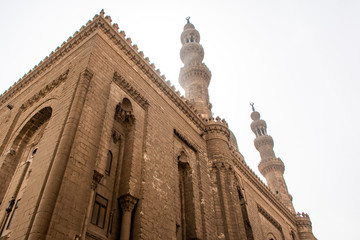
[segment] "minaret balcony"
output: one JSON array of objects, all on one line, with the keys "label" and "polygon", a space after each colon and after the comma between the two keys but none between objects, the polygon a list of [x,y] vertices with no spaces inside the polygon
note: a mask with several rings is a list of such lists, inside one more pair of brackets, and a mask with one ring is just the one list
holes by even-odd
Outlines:
[{"label": "minaret balcony", "polygon": [[195,63],[187,65],[186,65],[180,70],[179,81],[180,85],[184,88],[188,85],[194,83],[192,82],[198,79],[202,79],[206,84],[206,86],[208,86],[210,82],[211,76],[211,72],[208,68],[204,63]]},{"label": "minaret balcony", "polygon": [[283,174],[285,169],[285,168],[284,164],[280,158],[271,158],[267,159],[263,159],[258,166],[259,170],[263,176],[265,176],[266,179],[266,174],[270,172],[279,172]]}]

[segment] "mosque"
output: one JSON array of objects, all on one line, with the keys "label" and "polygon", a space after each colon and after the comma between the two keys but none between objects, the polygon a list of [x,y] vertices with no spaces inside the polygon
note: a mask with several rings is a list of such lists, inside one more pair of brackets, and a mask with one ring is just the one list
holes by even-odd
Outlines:
[{"label": "mosque", "polygon": [[186,93],[183,97],[126,35],[111,18],[103,10],[16,83],[0,96],[0,239],[94,239],[98,240],[113,239],[232,240],[313,240],[312,225],[308,214],[296,212],[284,178],[284,163],[273,151],[274,140],[268,133],[266,123],[252,105],[251,128],[255,135],[254,143],[261,156],[259,170],[266,180],[266,184],[248,167],[232,133],[225,120],[213,116],[208,91],[212,73],[203,62],[204,50],[200,42],[200,35],[188,17],[182,33],[180,57],[184,65],[180,70],[179,81]]}]

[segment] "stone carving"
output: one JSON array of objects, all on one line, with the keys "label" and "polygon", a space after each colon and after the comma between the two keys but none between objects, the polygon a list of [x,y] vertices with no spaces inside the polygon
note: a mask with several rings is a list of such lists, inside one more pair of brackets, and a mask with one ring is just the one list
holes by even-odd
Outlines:
[{"label": "stone carving", "polygon": [[264,209],[258,204],[257,206],[258,210],[272,225],[279,230],[282,236],[282,239],[285,240],[285,239],[282,229],[281,225]]},{"label": "stone carving", "polygon": [[174,130],[174,134],[178,137],[184,142],[193,150],[194,150],[196,153],[198,148],[199,150],[199,146],[193,143],[187,138],[186,139],[185,135],[181,134],[175,129]]},{"label": "stone carving", "polygon": [[127,194],[120,197],[120,202],[122,210],[127,212],[131,212],[133,209],[138,200],[138,199],[129,194]]},{"label": "stone carving", "polygon": [[115,116],[115,120],[117,120],[119,122],[123,122],[128,121],[126,122],[131,122],[135,121],[135,118],[132,111],[128,111],[122,108],[121,105],[117,105],[116,107]]},{"label": "stone carving", "polygon": [[104,175],[95,170],[94,171],[93,178],[92,180],[91,189],[96,190],[97,186],[100,182]]},{"label": "stone carving", "polygon": [[125,78],[116,72],[115,71],[113,78],[114,82],[120,87],[125,90],[128,94],[130,94],[133,98],[143,109],[147,110],[149,106],[149,102],[135,89],[132,85],[125,80]]},{"label": "stone carving", "polygon": [[31,106],[36,102],[46,95],[61,84],[63,82],[67,79],[68,74],[69,70],[67,70],[67,71],[60,75],[57,79],[53,80],[50,84],[47,85],[36,94],[25,102],[21,107],[22,110],[25,110]]},{"label": "stone carving", "polygon": [[121,141],[121,135],[114,129],[112,130],[112,134],[111,136],[113,140],[114,144],[116,144]]}]

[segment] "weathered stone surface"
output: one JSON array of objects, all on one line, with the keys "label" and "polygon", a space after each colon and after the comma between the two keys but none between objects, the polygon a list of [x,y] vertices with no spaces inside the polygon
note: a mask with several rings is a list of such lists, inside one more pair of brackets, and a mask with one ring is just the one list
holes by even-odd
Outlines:
[{"label": "weathered stone surface", "polygon": [[224,120],[211,118],[211,107],[207,90],[211,76],[209,69],[202,63],[204,51],[199,43],[200,35],[191,23],[186,24],[182,40],[183,45],[191,44],[195,47],[185,47],[181,54],[185,65],[182,71],[181,79],[186,91],[186,98],[180,96],[153,65],[144,56],[124,33],[101,11],[78,32],[0,97],[0,223],[1,239],[118,239],[122,238],[145,239],[315,239],[311,231],[311,222],[307,214],[295,215],[288,208],[248,167],[234,144],[235,140]]}]

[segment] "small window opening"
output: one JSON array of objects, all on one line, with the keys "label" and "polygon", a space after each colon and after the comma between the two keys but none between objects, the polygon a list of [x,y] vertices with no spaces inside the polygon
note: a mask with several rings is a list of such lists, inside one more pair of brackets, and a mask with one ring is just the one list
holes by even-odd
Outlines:
[{"label": "small window opening", "polygon": [[11,225],[16,214],[17,210],[19,206],[19,203],[21,199],[17,200],[16,204],[10,219],[6,229],[10,229]]},{"label": "small window opening", "polygon": [[276,191],[276,195],[277,194],[280,192]]},{"label": "small window opening", "polygon": [[92,215],[91,219],[91,223],[103,229],[104,228],[106,215],[107,209],[108,200],[101,196],[102,195],[97,194],[95,200],[93,207]]},{"label": "small window opening", "polygon": [[109,150],[107,156],[106,168],[105,171],[107,175],[110,175],[112,162],[113,156],[112,152]]},{"label": "small window opening", "polygon": [[258,130],[258,135],[261,136],[262,135],[260,129],[256,129]]},{"label": "small window opening", "polygon": [[38,148],[35,148],[32,152],[32,154],[30,155],[34,156],[37,152]]}]

